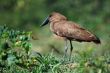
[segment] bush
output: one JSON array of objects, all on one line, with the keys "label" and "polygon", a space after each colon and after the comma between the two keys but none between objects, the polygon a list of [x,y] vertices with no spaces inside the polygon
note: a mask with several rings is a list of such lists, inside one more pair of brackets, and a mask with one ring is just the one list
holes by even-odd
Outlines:
[{"label": "bush", "polygon": [[0,69],[3,68],[7,67],[11,67],[11,65],[15,64],[21,66],[19,65],[26,67],[28,66],[29,58],[28,59],[29,55],[29,51],[31,48],[31,43],[29,42],[31,38],[31,32],[20,31],[16,30],[10,29],[5,25],[3,26],[1,26],[0,29],[0,64],[1,68]]}]

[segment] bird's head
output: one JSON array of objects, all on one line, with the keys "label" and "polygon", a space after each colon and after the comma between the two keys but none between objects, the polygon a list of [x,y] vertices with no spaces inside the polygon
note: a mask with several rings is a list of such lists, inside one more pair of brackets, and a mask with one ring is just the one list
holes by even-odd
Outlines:
[{"label": "bird's head", "polygon": [[47,16],[46,18],[41,25],[42,26],[43,26],[49,23],[50,22],[55,22],[65,20],[67,20],[67,18],[63,15],[57,12],[52,12],[49,16],[48,14],[48,18]]}]

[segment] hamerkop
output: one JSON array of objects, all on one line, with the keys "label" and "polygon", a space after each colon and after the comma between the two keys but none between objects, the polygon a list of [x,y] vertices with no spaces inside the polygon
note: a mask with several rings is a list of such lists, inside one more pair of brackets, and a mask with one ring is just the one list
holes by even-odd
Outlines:
[{"label": "hamerkop", "polygon": [[100,44],[101,43],[99,38],[95,35],[90,32],[77,24],[77,23],[70,21],[68,21],[66,17],[63,15],[59,13],[55,12],[54,12],[50,14],[45,20],[41,26],[43,26],[49,23],[50,23],[50,30],[55,34],[59,36],[64,38],[66,42],[65,45],[65,49],[64,60],[67,52],[68,47],[67,42],[68,39],[70,43],[70,55],[69,59],[70,61],[72,50],[73,50],[72,41],[85,42],[93,42],[97,44]]}]

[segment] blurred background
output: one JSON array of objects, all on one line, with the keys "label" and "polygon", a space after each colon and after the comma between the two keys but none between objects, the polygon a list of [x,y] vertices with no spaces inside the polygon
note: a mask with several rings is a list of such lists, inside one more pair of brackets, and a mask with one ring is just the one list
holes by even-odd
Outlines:
[{"label": "blurred background", "polygon": [[80,24],[80,25],[84,27],[98,36],[101,40],[101,44],[99,45],[97,45],[91,42],[92,43],[85,43],[73,42],[73,46],[74,48],[73,52],[81,51],[93,50],[94,50],[94,55],[103,55],[106,53],[110,53],[110,14],[110,0],[0,0],[0,25],[2,25],[6,24],[8,27],[19,30],[31,31],[33,32],[32,34],[33,40],[31,40],[33,50],[37,51],[41,53],[45,54],[49,53],[53,51],[56,55],[60,55],[60,56],[64,54],[64,40],[52,34],[52,33],[49,28],[49,25],[46,26],[42,28],[41,29],[39,25],[42,23],[46,16],[48,16],[51,12],[55,11],[60,13],[64,15],[70,20]]}]

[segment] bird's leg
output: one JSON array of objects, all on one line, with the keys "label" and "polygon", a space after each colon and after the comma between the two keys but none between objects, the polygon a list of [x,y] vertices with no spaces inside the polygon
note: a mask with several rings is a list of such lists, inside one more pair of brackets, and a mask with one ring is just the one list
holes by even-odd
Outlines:
[{"label": "bird's leg", "polygon": [[65,47],[64,58],[64,62],[66,59],[68,47],[67,39],[65,39]]},{"label": "bird's leg", "polygon": [[70,41],[70,54],[69,61],[71,61],[71,56],[73,48],[71,39]]}]

